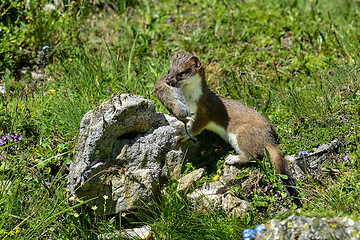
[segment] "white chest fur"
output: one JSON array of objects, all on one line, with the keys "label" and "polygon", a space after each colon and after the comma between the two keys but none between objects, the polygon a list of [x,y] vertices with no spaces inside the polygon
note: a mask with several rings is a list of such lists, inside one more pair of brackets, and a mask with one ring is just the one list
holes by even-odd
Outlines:
[{"label": "white chest fur", "polygon": [[238,154],[241,154],[242,152],[239,147],[238,144],[237,138],[235,134],[229,132],[223,127],[214,123],[215,122],[210,122],[206,127],[206,129],[211,131],[215,133],[221,137],[226,141],[229,142]]},{"label": "white chest fur", "polygon": [[226,141],[229,142],[229,137],[227,132],[225,128],[221,126],[214,123],[215,122],[210,122],[206,127],[206,129],[211,131],[215,133],[221,137]]},{"label": "white chest fur", "polygon": [[198,74],[197,74],[187,79],[182,80],[181,83],[182,91],[189,107],[192,113],[196,114],[197,108],[197,104],[199,100],[202,95],[202,80],[200,75]]}]

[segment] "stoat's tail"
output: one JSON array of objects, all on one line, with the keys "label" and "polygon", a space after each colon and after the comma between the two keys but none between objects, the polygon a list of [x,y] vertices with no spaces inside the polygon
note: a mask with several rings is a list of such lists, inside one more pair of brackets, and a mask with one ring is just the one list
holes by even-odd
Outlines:
[{"label": "stoat's tail", "polygon": [[282,179],[283,184],[285,188],[291,196],[297,195],[297,192],[295,188],[295,182],[290,171],[289,171],[287,163],[283,157],[283,156],[280,150],[274,145],[271,145],[266,147],[269,153],[270,157],[272,163],[275,168],[277,174],[286,175],[287,175],[288,179]]}]

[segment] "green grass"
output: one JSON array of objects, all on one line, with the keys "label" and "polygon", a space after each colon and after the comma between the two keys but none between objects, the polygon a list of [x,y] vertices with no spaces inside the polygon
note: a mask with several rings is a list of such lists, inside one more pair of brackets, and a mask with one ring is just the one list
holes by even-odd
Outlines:
[{"label": "green grass", "polygon": [[[188,199],[170,189],[167,195],[160,196],[145,214],[134,213],[132,217],[114,216],[97,216],[82,203],[67,201],[66,180],[81,119],[85,113],[117,93],[140,94],[152,100],[159,111],[167,112],[152,93],[153,83],[166,73],[173,53],[179,50],[197,55],[206,65],[209,86],[219,94],[240,100],[267,116],[276,126],[280,139],[280,147],[284,154],[295,154],[301,150],[308,150],[337,138],[344,142],[340,153],[326,162],[326,169],[320,172],[320,182],[298,183],[302,193],[304,207],[297,207],[304,215],[341,216],[350,215],[358,219],[360,142],[359,135],[360,92],[358,35],[360,6],[357,1],[305,1],[285,0],[276,2],[265,0],[227,1],[213,0],[191,1],[108,1],[93,5],[86,1],[77,1],[50,11],[43,10],[49,1],[34,0],[27,8],[23,1],[0,1],[0,84],[6,86],[6,95],[0,95],[0,135],[15,132],[23,135],[23,140],[0,147],[0,239],[44,238],[71,239],[76,238],[93,239],[97,234],[111,232],[134,224],[141,219],[147,222],[154,222],[154,238],[197,239],[201,237],[239,239],[243,229],[265,222],[274,216],[281,205],[294,210],[287,200],[278,201],[277,192],[283,192],[280,182],[269,163],[260,161],[244,168],[239,176],[239,184],[255,175],[259,184],[246,186],[238,184],[233,191],[253,203],[253,210],[246,216],[236,219],[210,207],[194,211]],[[200,138],[203,151],[199,152],[199,161],[186,163],[185,172],[207,165],[207,176],[201,181],[212,181],[224,158],[231,149],[215,136],[205,133]],[[347,154],[350,158],[345,162],[342,157]],[[26,66],[28,73],[19,74]],[[261,190],[270,185],[274,186],[269,190]],[[48,50],[42,51],[44,45],[50,46]],[[172,17],[175,21],[166,21]]]}]

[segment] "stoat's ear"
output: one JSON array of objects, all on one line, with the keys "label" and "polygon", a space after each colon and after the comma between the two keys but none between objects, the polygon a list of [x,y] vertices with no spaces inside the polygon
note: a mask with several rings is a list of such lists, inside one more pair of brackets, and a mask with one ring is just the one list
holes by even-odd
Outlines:
[{"label": "stoat's ear", "polygon": [[199,69],[201,66],[202,65],[200,59],[195,56],[194,56],[190,59],[194,64],[195,68]]}]

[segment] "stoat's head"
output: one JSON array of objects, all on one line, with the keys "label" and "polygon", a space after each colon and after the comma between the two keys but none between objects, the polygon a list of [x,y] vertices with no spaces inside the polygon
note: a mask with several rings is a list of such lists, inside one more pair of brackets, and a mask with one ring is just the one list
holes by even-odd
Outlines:
[{"label": "stoat's head", "polygon": [[180,54],[176,52],[173,57],[171,65],[169,70],[165,78],[166,83],[171,86],[175,86],[179,84],[181,85],[185,84],[186,80],[191,79],[198,75],[199,77],[205,81],[205,72],[201,62],[196,56],[190,55],[186,55]]}]

